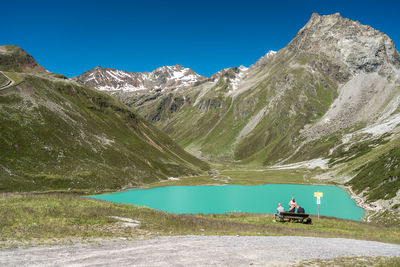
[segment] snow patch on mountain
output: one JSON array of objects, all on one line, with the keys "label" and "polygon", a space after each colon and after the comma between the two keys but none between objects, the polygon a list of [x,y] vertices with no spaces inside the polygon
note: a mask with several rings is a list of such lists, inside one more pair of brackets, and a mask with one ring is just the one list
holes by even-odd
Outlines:
[{"label": "snow patch on mountain", "polygon": [[183,67],[179,64],[172,66],[163,66],[151,72],[134,72],[122,71],[113,69],[97,67],[84,73],[81,75],[71,78],[77,81],[94,87],[103,91],[112,91],[133,92],[137,91],[148,92],[155,90],[173,90],[192,86],[198,82],[206,80],[207,78],[197,74],[192,69]]},{"label": "snow patch on mountain", "polygon": [[238,67],[239,71],[240,72],[236,73],[235,78],[231,80],[231,88],[233,88],[229,91],[230,93],[234,91],[238,88],[238,86],[245,74],[248,69],[249,68],[247,68],[243,66]]},{"label": "snow patch on mountain", "polygon": [[273,56],[278,52],[271,50],[270,51],[269,50],[265,56],[263,57],[268,58],[269,58]]},{"label": "snow patch on mountain", "polygon": [[[370,125],[364,128],[352,133],[344,135],[342,138],[342,143],[346,144],[347,143],[353,138],[351,137],[361,134],[368,134],[372,135],[372,138],[375,138],[383,135],[383,134],[392,132],[400,123],[400,113],[398,113],[391,116],[389,118],[381,119],[381,118],[377,120],[377,122]],[[399,96],[396,100],[397,104],[400,99],[400,97]]]},{"label": "snow patch on mountain", "polygon": [[268,60],[277,54],[277,52],[272,50],[269,50],[267,53],[252,65],[249,67],[252,68],[257,67],[265,64],[269,61]]},{"label": "snow patch on mountain", "polygon": [[147,88],[142,85],[136,87],[130,84],[127,83],[123,85],[111,86],[101,86],[97,87],[98,90],[105,91],[118,91],[120,90],[126,92],[133,92],[141,90],[146,90]]},{"label": "snow patch on mountain", "polygon": [[400,114],[396,114],[396,115],[389,119],[388,119],[381,123],[373,125],[364,129],[363,130],[364,133],[368,133],[374,135],[374,136],[378,136],[391,131],[397,126],[400,124]]},{"label": "snow patch on mountain", "polygon": [[323,170],[328,169],[328,165],[329,159],[318,158],[307,161],[305,161],[294,163],[282,165],[279,164],[271,166],[270,169],[278,170],[293,169],[297,169],[302,168],[311,169],[318,168],[316,167],[323,169]]}]

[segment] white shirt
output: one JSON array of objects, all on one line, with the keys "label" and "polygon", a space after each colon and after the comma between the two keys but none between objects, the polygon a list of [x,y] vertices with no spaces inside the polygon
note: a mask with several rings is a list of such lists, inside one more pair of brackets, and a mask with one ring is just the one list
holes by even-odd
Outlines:
[{"label": "white shirt", "polygon": [[279,215],[280,212],[284,212],[284,208],[281,206],[277,208],[277,212]]}]

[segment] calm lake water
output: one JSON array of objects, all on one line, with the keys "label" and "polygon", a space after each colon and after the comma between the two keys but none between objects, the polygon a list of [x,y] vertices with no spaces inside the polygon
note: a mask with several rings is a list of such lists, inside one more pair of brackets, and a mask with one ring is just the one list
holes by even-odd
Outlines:
[{"label": "calm lake water", "polygon": [[317,214],[316,198],[314,196],[314,192],[323,192],[320,207],[320,215],[332,216],[340,218],[355,220],[360,220],[364,214],[364,210],[355,204],[355,202],[344,189],[334,186],[312,185],[274,184],[268,184],[266,185],[236,185],[214,186],[170,186],[147,189],[134,189],[122,192],[118,192],[109,194],[90,196],[92,198],[106,200],[111,202],[126,203],[138,205],[178,214],[192,213],[202,213],[206,214],[210,213],[221,214],[231,212],[266,213],[275,213],[279,201],[284,206],[285,211],[289,209],[288,203],[293,195],[298,204],[304,208],[306,213]]}]

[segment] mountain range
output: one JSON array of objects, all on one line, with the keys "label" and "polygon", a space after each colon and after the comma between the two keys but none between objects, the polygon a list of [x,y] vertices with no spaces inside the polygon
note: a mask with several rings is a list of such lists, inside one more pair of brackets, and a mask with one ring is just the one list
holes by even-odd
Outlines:
[{"label": "mountain range", "polygon": [[[144,90],[126,90],[109,74],[106,83],[98,82],[94,83],[91,74],[99,72],[104,73],[110,70],[96,68],[72,79],[102,90],[106,88],[110,94],[132,108],[149,121],[168,134],[179,144],[194,155],[209,161],[226,162],[258,168],[262,167],[279,168],[295,163],[299,166],[318,166],[325,171],[317,178],[351,186],[359,194],[367,198],[371,202],[376,201],[389,207],[400,202],[399,158],[400,88],[400,57],[392,40],[385,34],[371,27],[342,17],[338,13],[324,16],[313,14],[310,20],[294,37],[287,46],[276,52],[271,51],[248,68],[242,66],[224,69],[209,77],[198,76],[191,70],[179,66],[159,68],[150,74],[129,73],[133,76],[147,75],[153,77],[162,69],[164,78],[155,83],[154,78],[130,85],[138,89],[142,83]],[[180,79],[187,76],[193,83],[185,83]],[[175,75],[176,71],[186,74]]]},{"label": "mountain range", "polygon": [[319,167],[321,171],[313,178],[346,186],[364,199],[372,206],[395,210],[400,207],[400,56],[392,40],[385,34],[371,27],[342,17],[338,13],[324,16],[313,14],[308,22],[285,47],[276,52],[271,50],[248,68],[243,66],[224,69],[207,78],[179,65],[161,67],[151,72],[133,72],[97,67],[71,79],[47,71],[20,48],[13,46],[0,46],[0,141],[2,152],[0,156],[0,189],[4,191],[60,190],[67,188],[74,190],[103,190],[134,186],[179,176],[199,175],[211,169],[207,162],[219,163],[232,167],[258,169],[307,168]]},{"label": "mountain range", "polygon": [[122,92],[127,93],[131,92],[144,93],[153,92],[168,91],[176,89],[189,87],[199,83],[207,78],[199,75],[191,69],[182,67],[182,66],[178,64],[174,66],[163,66],[151,72],[132,72],[116,70],[114,69],[97,67],[71,79],[91,86],[97,88],[98,90],[112,92]]}]

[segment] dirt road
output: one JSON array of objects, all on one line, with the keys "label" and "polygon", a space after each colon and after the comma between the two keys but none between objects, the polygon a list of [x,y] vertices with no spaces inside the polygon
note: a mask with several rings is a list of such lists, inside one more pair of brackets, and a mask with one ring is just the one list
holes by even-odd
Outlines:
[{"label": "dirt road", "polygon": [[15,82],[9,77],[4,73],[1,71],[0,70],[0,75],[2,75],[7,78],[7,80],[4,84],[0,85],[0,90],[5,89],[15,84]]},{"label": "dirt road", "polygon": [[147,240],[106,242],[100,245],[79,244],[71,246],[43,246],[25,249],[17,249],[0,251],[0,266],[7,266],[95,266],[103,265],[112,266],[172,266],[227,265],[233,266],[256,265],[287,265],[303,259],[324,258],[330,258],[346,256],[395,256],[400,257],[400,245],[396,245],[377,242],[335,238],[296,237],[257,237],[243,236],[239,237],[233,236],[178,236],[174,237],[161,237]]}]

